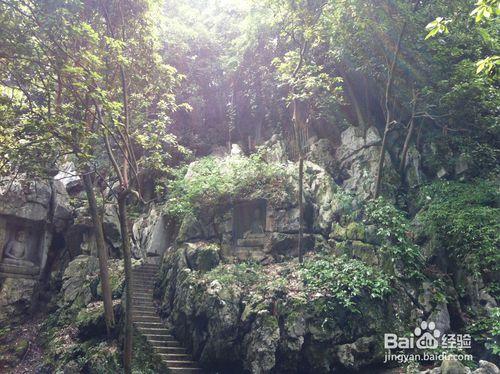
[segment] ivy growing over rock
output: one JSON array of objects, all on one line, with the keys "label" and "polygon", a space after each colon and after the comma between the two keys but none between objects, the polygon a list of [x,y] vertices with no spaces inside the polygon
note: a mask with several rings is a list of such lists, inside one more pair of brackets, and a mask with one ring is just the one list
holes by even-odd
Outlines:
[{"label": "ivy growing over rock", "polygon": [[498,250],[500,243],[500,210],[498,206],[500,197],[498,187],[494,182],[486,180],[478,180],[467,183],[456,181],[439,181],[429,185],[422,189],[419,196],[419,202],[422,207],[421,217],[427,234],[436,238],[451,256],[473,274],[488,276],[500,271],[500,254]]},{"label": "ivy growing over rock", "polygon": [[168,213],[174,216],[183,216],[187,214],[191,214],[208,206],[215,207],[237,198],[268,198],[271,202],[285,199],[291,187],[287,177],[288,173],[286,165],[268,163],[257,153],[250,156],[239,155],[231,155],[223,158],[211,157],[205,157],[177,171],[174,179],[169,182],[167,189],[167,200],[165,208]]},{"label": "ivy growing over rock", "polygon": [[361,261],[344,256],[338,257],[324,254],[319,257],[306,262],[301,272],[305,286],[312,292],[312,300],[320,305],[320,309],[324,312],[332,310],[338,305],[342,306],[352,312],[359,312],[355,303],[362,297],[368,297],[372,299],[382,299],[389,294],[391,290],[389,277],[378,269],[365,264]]}]

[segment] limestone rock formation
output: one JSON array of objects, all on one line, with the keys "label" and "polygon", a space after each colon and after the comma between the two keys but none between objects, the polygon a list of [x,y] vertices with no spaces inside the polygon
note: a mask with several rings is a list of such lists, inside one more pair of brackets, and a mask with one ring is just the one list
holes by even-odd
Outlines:
[{"label": "limestone rock formation", "polygon": [[56,256],[56,252],[61,251],[64,244],[63,235],[72,220],[72,212],[69,202],[69,198],[63,184],[58,181],[51,181],[27,180],[20,177],[13,180],[0,180],[0,304],[1,308],[0,323],[9,322],[9,316],[14,319],[26,315],[36,298],[35,292],[38,284],[38,280],[45,272],[48,258]]},{"label": "limestone rock formation", "polygon": [[[362,303],[362,314],[347,314],[340,308],[326,318],[317,310],[295,300],[293,295],[302,289],[301,283],[292,283],[297,289],[277,285],[284,275],[279,273],[291,264],[285,263],[268,268],[254,268],[243,265],[228,265],[217,262],[215,246],[207,257],[213,259],[208,266],[192,258],[198,258],[207,251],[207,243],[186,244],[166,252],[155,292],[161,301],[161,315],[168,319],[177,338],[192,351],[193,355],[204,367],[235,372],[245,369],[252,373],[285,372],[289,373],[302,371],[324,373],[334,370],[358,369],[381,361],[383,355],[380,346],[380,333],[386,330],[392,314],[383,312],[383,305],[375,302]],[[391,301],[390,305],[399,304],[401,316],[408,312],[408,305],[402,305],[404,298],[399,297]],[[272,275],[268,274],[271,269],[278,272]],[[288,274],[297,274],[295,269]]]},{"label": "limestone rock formation", "polygon": [[[376,176],[380,154],[380,149],[381,139],[377,130],[373,127],[369,127],[364,134],[358,128],[350,126],[341,135],[341,143],[336,153],[337,160],[340,164],[341,173],[346,174],[342,184],[343,188],[354,193],[363,199],[369,197],[373,192],[372,190]],[[386,152],[384,164],[383,186],[386,194],[391,195],[394,193],[394,187],[397,186],[398,178],[388,154]]]}]

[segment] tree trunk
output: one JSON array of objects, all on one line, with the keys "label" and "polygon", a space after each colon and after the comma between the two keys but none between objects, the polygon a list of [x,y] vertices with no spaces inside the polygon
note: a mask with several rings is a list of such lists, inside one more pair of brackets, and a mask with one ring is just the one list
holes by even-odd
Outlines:
[{"label": "tree trunk", "polygon": [[303,202],[303,174],[304,158],[302,150],[300,148],[299,153],[299,188],[298,192],[299,206],[299,228],[298,249],[299,263],[303,263],[303,214],[304,216],[303,209],[304,211]]},{"label": "tree trunk", "polygon": [[111,331],[115,324],[111,291],[108,268],[108,257],[107,248],[105,242],[101,218],[99,217],[97,203],[92,181],[87,169],[82,177],[84,184],[89,205],[89,211],[94,227],[95,239],[99,260],[100,275],[103,298],[105,320],[108,338],[111,334]]},{"label": "tree trunk", "polygon": [[375,200],[379,196],[384,163],[385,159],[385,152],[387,141],[387,136],[389,132],[390,128],[392,124],[390,104],[389,104],[394,77],[394,72],[399,53],[400,52],[402,39],[405,32],[407,23],[405,21],[402,26],[397,42],[396,47],[393,58],[388,75],[388,79],[386,87],[385,98],[385,102],[386,118],[384,132],[381,147],[375,182],[374,195]]},{"label": "tree trunk", "polygon": [[299,213],[299,228],[298,249],[299,263],[303,263],[303,217],[304,213],[303,200],[303,180],[304,156],[303,143],[305,140],[301,130],[305,130],[307,125],[306,117],[301,109],[300,104],[295,98],[293,101],[293,112],[294,132],[297,150],[299,157],[298,193]]},{"label": "tree trunk", "polygon": [[405,178],[406,160],[410,142],[413,136],[414,131],[415,127],[415,116],[417,101],[418,96],[414,89],[413,91],[413,97],[412,110],[410,122],[405,140],[402,151],[400,164],[400,168],[399,172],[403,182]]},{"label": "tree trunk", "polygon": [[125,330],[124,353],[124,370],[126,374],[130,374],[132,371],[132,354],[133,336],[132,313],[132,297],[131,292],[132,274],[131,251],[128,223],[127,222],[127,205],[126,200],[129,194],[129,190],[124,190],[118,197],[119,218],[122,242],[122,248],[124,260],[125,282]]},{"label": "tree trunk", "polygon": [[407,154],[409,149],[409,145],[411,140],[412,139],[415,127],[415,121],[413,117],[410,122],[409,128],[406,136],[403,148],[401,157],[400,170],[399,170],[402,180],[404,180],[405,176],[406,164]]}]

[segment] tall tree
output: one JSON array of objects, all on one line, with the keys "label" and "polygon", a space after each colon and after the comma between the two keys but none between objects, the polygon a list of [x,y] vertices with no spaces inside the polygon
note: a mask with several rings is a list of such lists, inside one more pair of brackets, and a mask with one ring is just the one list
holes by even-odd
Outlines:
[{"label": "tall tree", "polygon": [[[11,164],[10,170],[27,170],[26,164],[36,165],[39,169],[34,173],[40,176],[50,168],[56,167],[62,156],[72,154],[77,162],[85,188],[95,235],[96,245],[99,258],[101,283],[104,305],[106,326],[109,336],[114,324],[114,317],[107,262],[108,256],[100,217],[98,211],[93,183],[92,156],[96,140],[93,134],[95,122],[91,112],[91,104],[87,96],[80,96],[76,93],[70,71],[72,66],[87,75],[94,68],[79,56],[79,47],[88,43],[86,35],[82,31],[82,14],[75,12],[79,2],[69,2],[62,7],[58,4],[50,2],[42,3],[26,0],[0,2],[3,16],[1,24],[2,34],[6,35],[0,56],[3,61],[1,71],[4,85],[12,90],[14,94],[11,104],[18,108],[19,115],[14,127],[17,140],[15,154],[12,149],[7,151]],[[28,152],[27,144],[40,146],[44,144],[52,149],[45,154],[52,155],[52,159],[42,163],[35,156],[41,152]]]},{"label": "tall tree", "polygon": [[[47,138],[57,140],[58,154],[70,154],[75,157],[88,195],[89,209],[94,223],[100,259],[106,317],[109,328],[113,323],[113,313],[107,273],[107,255],[93,186],[97,179],[108,185],[119,206],[119,215],[126,274],[126,336],[124,350],[124,367],[127,373],[131,372],[132,340],[131,297],[130,293],[131,271],[130,235],[128,229],[127,206],[131,193],[142,200],[144,193],[141,176],[145,170],[152,169],[164,172],[168,167],[172,150],[181,151],[174,136],[169,133],[170,114],[178,108],[173,91],[180,78],[173,68],[164,63],[159,53],[160,47],[153,17],[155,3],[147,1],[87,2],[76,0],[67,2],[62,6],[57,1],[48,3],[22,0],[18,2],[1,2],[2,6],[20,21],[0,24],[15,35],[9,45],[14,48],[8,56],[9,65],[3,70],[4,84],[20,92],[23,108],[31,117],[20,117],[20,129],[15,135],[35,134],[40,139]],[[14,39],[25,33],[30,35],[21,46],[23,54],[19,53],[19,43]],[[1,135],[12,136],[10,132],[2,131]],[[119,188],[113,189],[114,182],[119,182]],[[107,161],[101,157],[103,153],[109,156]],[[13,82],[12,76],[20,77]]]}]

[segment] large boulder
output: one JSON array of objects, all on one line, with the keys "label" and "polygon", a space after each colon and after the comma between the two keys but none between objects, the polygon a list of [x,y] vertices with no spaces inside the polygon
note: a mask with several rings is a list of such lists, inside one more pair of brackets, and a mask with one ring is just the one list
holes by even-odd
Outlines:
[{"label": "large boulder", "polygon": [[465,366],[459,361],[455,359],[446,359],[442,361],[441,367],[441,374],[467,374],[471,372],[471,370]]},{"label": "large boulder", "polygon": [[14,321],[23,316],[36,304],[38,279],[51,270],[45,268],[55,261],[47,261],[58,257],[62,249],[64,232],[72,221],[72,211],[66,190],[61,182],[52,180],[48,182],[39,180],[28,180],[23,175],[12,180],[6,179],[0,180],[0,298],[1,314],[0,319]]},{"label": "large boulder", "polygon": [[479,368],[473,371],[473,374],[500,374],[500,369],[494,363],[483,360],[479,360]]},{"label": "large boulder", "polygon": [[312,144],[311,143],[310,149],[307,155],[307,159],[312,162],[316,164],[327,172],[332,176],[338,173],[339,164],[337,159],[335,156],[335,149],[333,144],[327,139],[320,139]]},{"label": "large boulder", "polygon": [[114,248],[121,248],[121,232],[119,219],[118,212],[118,208],[116,204],[106,204],[104,207],[103,226],[105,237],[108,243]]},{"label": "large boulder", "polygon": [[[5,179],[0,181],[0,215],[14,217],[31,221],[42,222],[55,220],[55,224],[59,226],[66,224],[71,220],[72,216],[71,209],[69,203],[69,197],[63,184],[58,181],[47,182],[38,180],[27,180],[22,178],[18,178],[13,180]],[[52,213],[55,216],[51,217]]]},{"label": "large boulder", "polygon": [[[316,232],[320,232],[326,234],[330,232],[332,223],[335,217],[335,210],[333,206],[336,199],[336,194],[337,187],[331,175],[323,168],[311,162],[305,162],[304,169],[304,183],[305,181],[304,192],[307,199],[314,210],[311,212],[313,225],[312,229]],[[307,219],[307,214],[305,218]]]},{"label": "large boulder", "polygon": [[197,242],[193,243],[185,243],[185,251],[187,263],[190,268],[195,270],[204,271],[208,271],[212,269],[217,266],[220,262],[220,248],[216,244],[204,242]]},{"label": "large boulder", "polygon": [[259,147],[259,152],[267,163],[276,164],[274,163],[282,164],[286,163],[288,159],[286,151],[286,147],[285,143],[282,138],[278,134],[274,134],[271,138]]},{"label": "large boulder", "polygon": [[0,326],[11,323],[22,322],[29,314],[32,303],[33,292],[37,282],[35,279],[16,278],[12,278],[8,278],[0,279]]},{"label": "large boulder", "polygon": [[132,231],[133,233],[134,253],[136,257],[145,258],[159,262],[166,249],[172,245],[174,241],[173,235],[173,228],[168,218],[158,209],[153,207],[148,213],[142,216],[134,223]]},{"label": "large boulder", "polygon": [[351,370],[357,370],[362,367],[378,362],[380,362],[384,354],[378,341],[376,336],[369,337],[363,337],[358,339],[352,343],[336,346],[334,351],[340,363],[345,367]]},{"label": "large boulder", "polygon": [[[214,267],[200,266],[199,255],[206,252],[210,244],[198,242],[184,245],[177,249],[171,249],[165,253],[155,294],[161,301],[160,312],[171,325],[175,334],[192,352],[194,357],[205,367],[217,371],[261,373],[280,372],[330,372],[343,369],[356,370],[382,362],[383,356],[380,347],[379,333],[386,331],[393,315],[387,308],[391,308],[392,302],[387,304],[362,297],[358,302],[360,313],[350,313],[339,305],[324,313],[325,304],[313,304],[315,295],[311,295],[299,276],[298,264],[291,262],[276,263],[268,266],[245,264],[220,264]],[[402,297],[398,297],[394,302],[401,302]],[[305,304],[299,300],[308,300]]]},{"label": "large boulder", "polygon": [[30,181],[22,179],[16,179],[12,181],[4,180],[0,183],[0,215],[11,216],[32,221],[45,221],[48,217],[52,194],[52,189],[49,183],[41,181]]},{"label": "large boulder", "polygon": [[[367,198],[373,194],[374,183],[377,173],[380,155],[381,139],[376,128],[370,126],[364,133],[358,128],[350,126],[341,135],[341,143],[336,152],[336,157],[340,164],[341,173],[345,174],[342,185],[346,190],[354,193],[358,196],[363,199]],[[398,177],[394,170],[391,160],[387,152],[385,155],[383,175],[383,191],[390,195],[394,193],[395,188],[398,184]]]},{"label": "large boulder", "polygon": [[419,151],[413,146],[411,146],[408,151],[406,160],[405,171],[406,184],[411,188],[414,188],[420,186],[426,182],[426,177],[422,169],[422,164],[421,155]]},{"label": "large boulder", "polygon": [[246,368],[252,373],[267,373],[272,370],[276,363],[276,352],[280,337],[280,332],[277,317],[270,315],[268,311],[263,310],[257,313],[257,314],[250,333],[245,336],[244,344],[246,347],[246,355],[245,360]]},{"label": "large boulder", "polygon": [[61,292],[62,294],[61,305],[67,305],[79,308],[87,305],[92,299],[92,295],[91,282],[95,277],[99,267],[98,259],[96,257],[84,255],[79,255],[72,261],[68,265],[64,272]]}]

